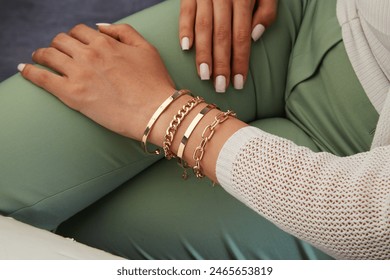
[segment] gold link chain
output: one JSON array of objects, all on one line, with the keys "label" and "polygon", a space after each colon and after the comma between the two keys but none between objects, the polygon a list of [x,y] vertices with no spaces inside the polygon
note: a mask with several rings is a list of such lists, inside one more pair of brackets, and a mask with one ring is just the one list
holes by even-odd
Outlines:
[{"label": "gold link chain", "polygon": [[214,136],[216,127],[220,124],[224,122],[230,117],[236,117],[236,113],[232,111],[228,110],[227,112],[221,112],[217,115],[215,116],[215,120],[210,125],[206,126],[202,134],[202,139],[200,144],[195,150],[193,154],[193,159],[195,162],[195,164],[193,168],[194,173],[197,178],[202,178],[206,176],[204,175],[200,164],[204,156],[205,150],[205,148],[207,144],[211,139]]},{"label": "gold link chain", "polygon": [[176,157],[174,153],[171,150],[171,146],[175,135],[179,126],[183,120],[189,113],[192,109],[193,109],[199,104],[205,101],[202,97],[195,97],[187,102],[178,112],[173,118],[168,128],[167,129],[165,137],[164,136],[163,147],[164,153],[166,158],[169,160]]}]

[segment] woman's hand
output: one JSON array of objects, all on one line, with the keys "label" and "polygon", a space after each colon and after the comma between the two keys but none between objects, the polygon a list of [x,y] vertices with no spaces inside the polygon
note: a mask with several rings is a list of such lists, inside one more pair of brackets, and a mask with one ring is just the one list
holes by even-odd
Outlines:
[{"label": "woman's hand", "polygon": [[[49,47],[36,50],[33,55],[34,61],[49,68],[48,70],[29,64],[20,64],[18,68],[23,76],[38,86],[50,92],[71,108],[78,111],[103,126],[117,133],[140,141],[150,119],[159,106],[170,96],[174,93],[175,87],[156,49],[129,25],[117,25],[99,26],[99,32],[84,25],[78,25],[67,34],[62,33],[56,36]],[[219,128],[217,134],[208,146],[209,150],[204,157],[203,169],[204,173],[216,182],[215,169],[218,154],[226,140],[239,129],[247,125],[236,119],[231,119],[229,125],[225,125]],[[173,102],[161,116],[153,127],[147,141],[160,146],[173,117],[192,97],[188,95],[183,95]],[[203,128],[212,123],[219,110],[214,109],[206,115],[195,129],[184,153],[184,161],[194,166],[193,153],[200,143]],[[183,135],[191,119],[190,114],[178,129],[178,135]],[[172,144],[172,151],[176,154],[181,138],[175,138]],[[199,113],[200,108],[194,108],[194,114]]]},{"label": "woman's hand", "polygon": [[182,0],[180,11],[179,36],[180,42],[183,50],[189,50],[194,44],[196,51],[196,63],[198,74],[202,80],[208,80],[213,76],[216,92],[225,92],[231,78],[235,89],[242,89],[246,80],[248,71],[250,54],[251,38],[256,41],[260,38],[267,27],[273,22],[276,17],[277,7],[277,0]]},{"label": "woman's hand", "polygon": [[18,67],[24,77],[38,86],[43,88],[50,92],[70,107],[82,113],[96,122],[113,131],[136,140],[140,140],[149,119],[160,104],[174,92],[174,85],[156,49],[146,41],[130,25],[121,25],[99,26],[100,32],[83,25],[78,25],[67,34],[63,33],[56,36],[49,47],[36,50],[33,55],[34,61],[55,71],[55,73],[35,66],[22,64]]}]

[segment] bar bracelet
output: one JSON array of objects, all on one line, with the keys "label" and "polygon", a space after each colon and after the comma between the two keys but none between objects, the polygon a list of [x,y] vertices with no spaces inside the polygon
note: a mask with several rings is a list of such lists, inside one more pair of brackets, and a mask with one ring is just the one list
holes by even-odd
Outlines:
[{"label": "bar bracelet", "polygon": [[207,104],[196,116],[192,121],[185,132],[183,136],[179,145],[178,152],[177,151],[178,164],[182,167],[183,171],[182,178],[187,180],[188,176],[187,170],[188,166],[187,162],[183,159],[184,152],[189,138],[197,126],[205,115],[213,109],[217,108],[216,105],[212,104]]},{"label": "bar bracelet", "polygon": [[157,120],[161,115],[172,103],[175,100],[181,96],[185,94],[189,94],[191,92],[187,90],[178,90],[180,91],[176,91],[161,104],[152,116],[147,125],[143,135],[142,137],[141,146],[145,153],[149,154],[158,155],[162,153],[161,149],[156,149],[156,150],[152,152],[148,151],[147,146],[147,139],[150,133],[153,126]]}]

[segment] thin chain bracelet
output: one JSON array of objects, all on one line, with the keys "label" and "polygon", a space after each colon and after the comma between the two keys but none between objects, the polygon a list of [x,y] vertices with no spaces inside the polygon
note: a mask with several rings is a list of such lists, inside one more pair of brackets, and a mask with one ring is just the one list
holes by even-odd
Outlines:
[{"label": "thin chain bracelet", "polygon": [[211,139],[214,136],[216,127],[220,124],[224,122],[230,117],[236,117],[236,113],[232,111],[228,110],[227,112],[221,112],[217,115],[215,116],[215,120],[210,125],[206,126],[201,136],[202,139],[199,146],[196,148],[193,154],[193,159],[195,162],[195,166],[194,164],[193,171],[194,173],[197,178],[201,178],[205,177],[202,170],[200,162],[201,162],[204,156],[205,150],[205,148],[207,144]]},{"label": "thin chain bracelet", "polygon": [[173,119],[167,129],[165,137],[164,136],[163,147],[164,153],[166,158],[169,160],[176,157],[172,151],[171,150],[171,146],[175,135],[179,126],[183,120],[189,113],[192,109],[193,109],[199,104],[205,101],[202,97],[195,97],[187,102],[178,112],[173,118]]}]

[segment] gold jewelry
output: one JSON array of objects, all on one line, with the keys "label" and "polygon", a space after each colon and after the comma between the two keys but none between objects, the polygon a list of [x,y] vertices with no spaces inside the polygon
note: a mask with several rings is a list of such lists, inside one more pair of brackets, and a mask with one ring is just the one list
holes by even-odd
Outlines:
[{"label": "gold jewelry", "polygon": [[193,108],[194,108],[200,103],[204,102],[204,99],[201,97],[195,97],[187,102],[178,112],[173,118],[173,119],[167,129],[166,134],[164,138],[163,144],[163,148],[165,155],[165,157],[169,160],[175,157],[171,150],[171,146],[175,135],[179,126],[183,120]]},{"label": "gold jewelry", "polygon": [[216,127],[220,124],[224,122],[230,117],[236,117],[236,113],[232,111],[228,110],[227,112],[221,112],[216,116],[214,122],[209,125],[205,127],[201,136],[202,139],[199,146],[196,148],[193,154],[193,158],[195,162],[195,164],[193,168],[194,173],[197,178],[201,178],[205,177],[202,170],[200,162],[201,162],[204,156],[205,150],[205,148],[207,144],[211,139],[214,136]]},{"label": "gold jewelry", "polygon": [[189,138],[196,127],[204,116],[211,110],[216,108],[216,105],[212,104],[208,104],[200,111],[190,124],[185,132],[183,137],[182,138],[178,149],[177,156],[180,160],[183,156],[185,148]]},{"label": "gold jewelry", "polygon": [[184,134],[179,145],[178,152],[177,151],[178,162],[181,166],[183,169],[183,173],[182,175],[183,179],[187,179],[188,177],[187,171],[188,165],[184,159],[183,158],[184,151],[187,144],[189,138],[198,124],[199,124],[202,118],[211,110],[216,108],[216,105],[212,104],[207,104],[197,115],[190,124]]},{"label": "gold jewelry", "polygon": [[161,104],[152,116],[147,125],[142,138],[141,146],[145,152],[145,153],[150,154],[158,155],[162,152],[161,151],[160,149],[156,149],[155,151],[151,152],[148,151],[147,146],[147,139],[150,133],[153,126],[157,120],[161,115],[168,107],[172,102],[181,96],[185,94],[191,93],[187,90],[178,90],[180,91],[176,91]]}]

